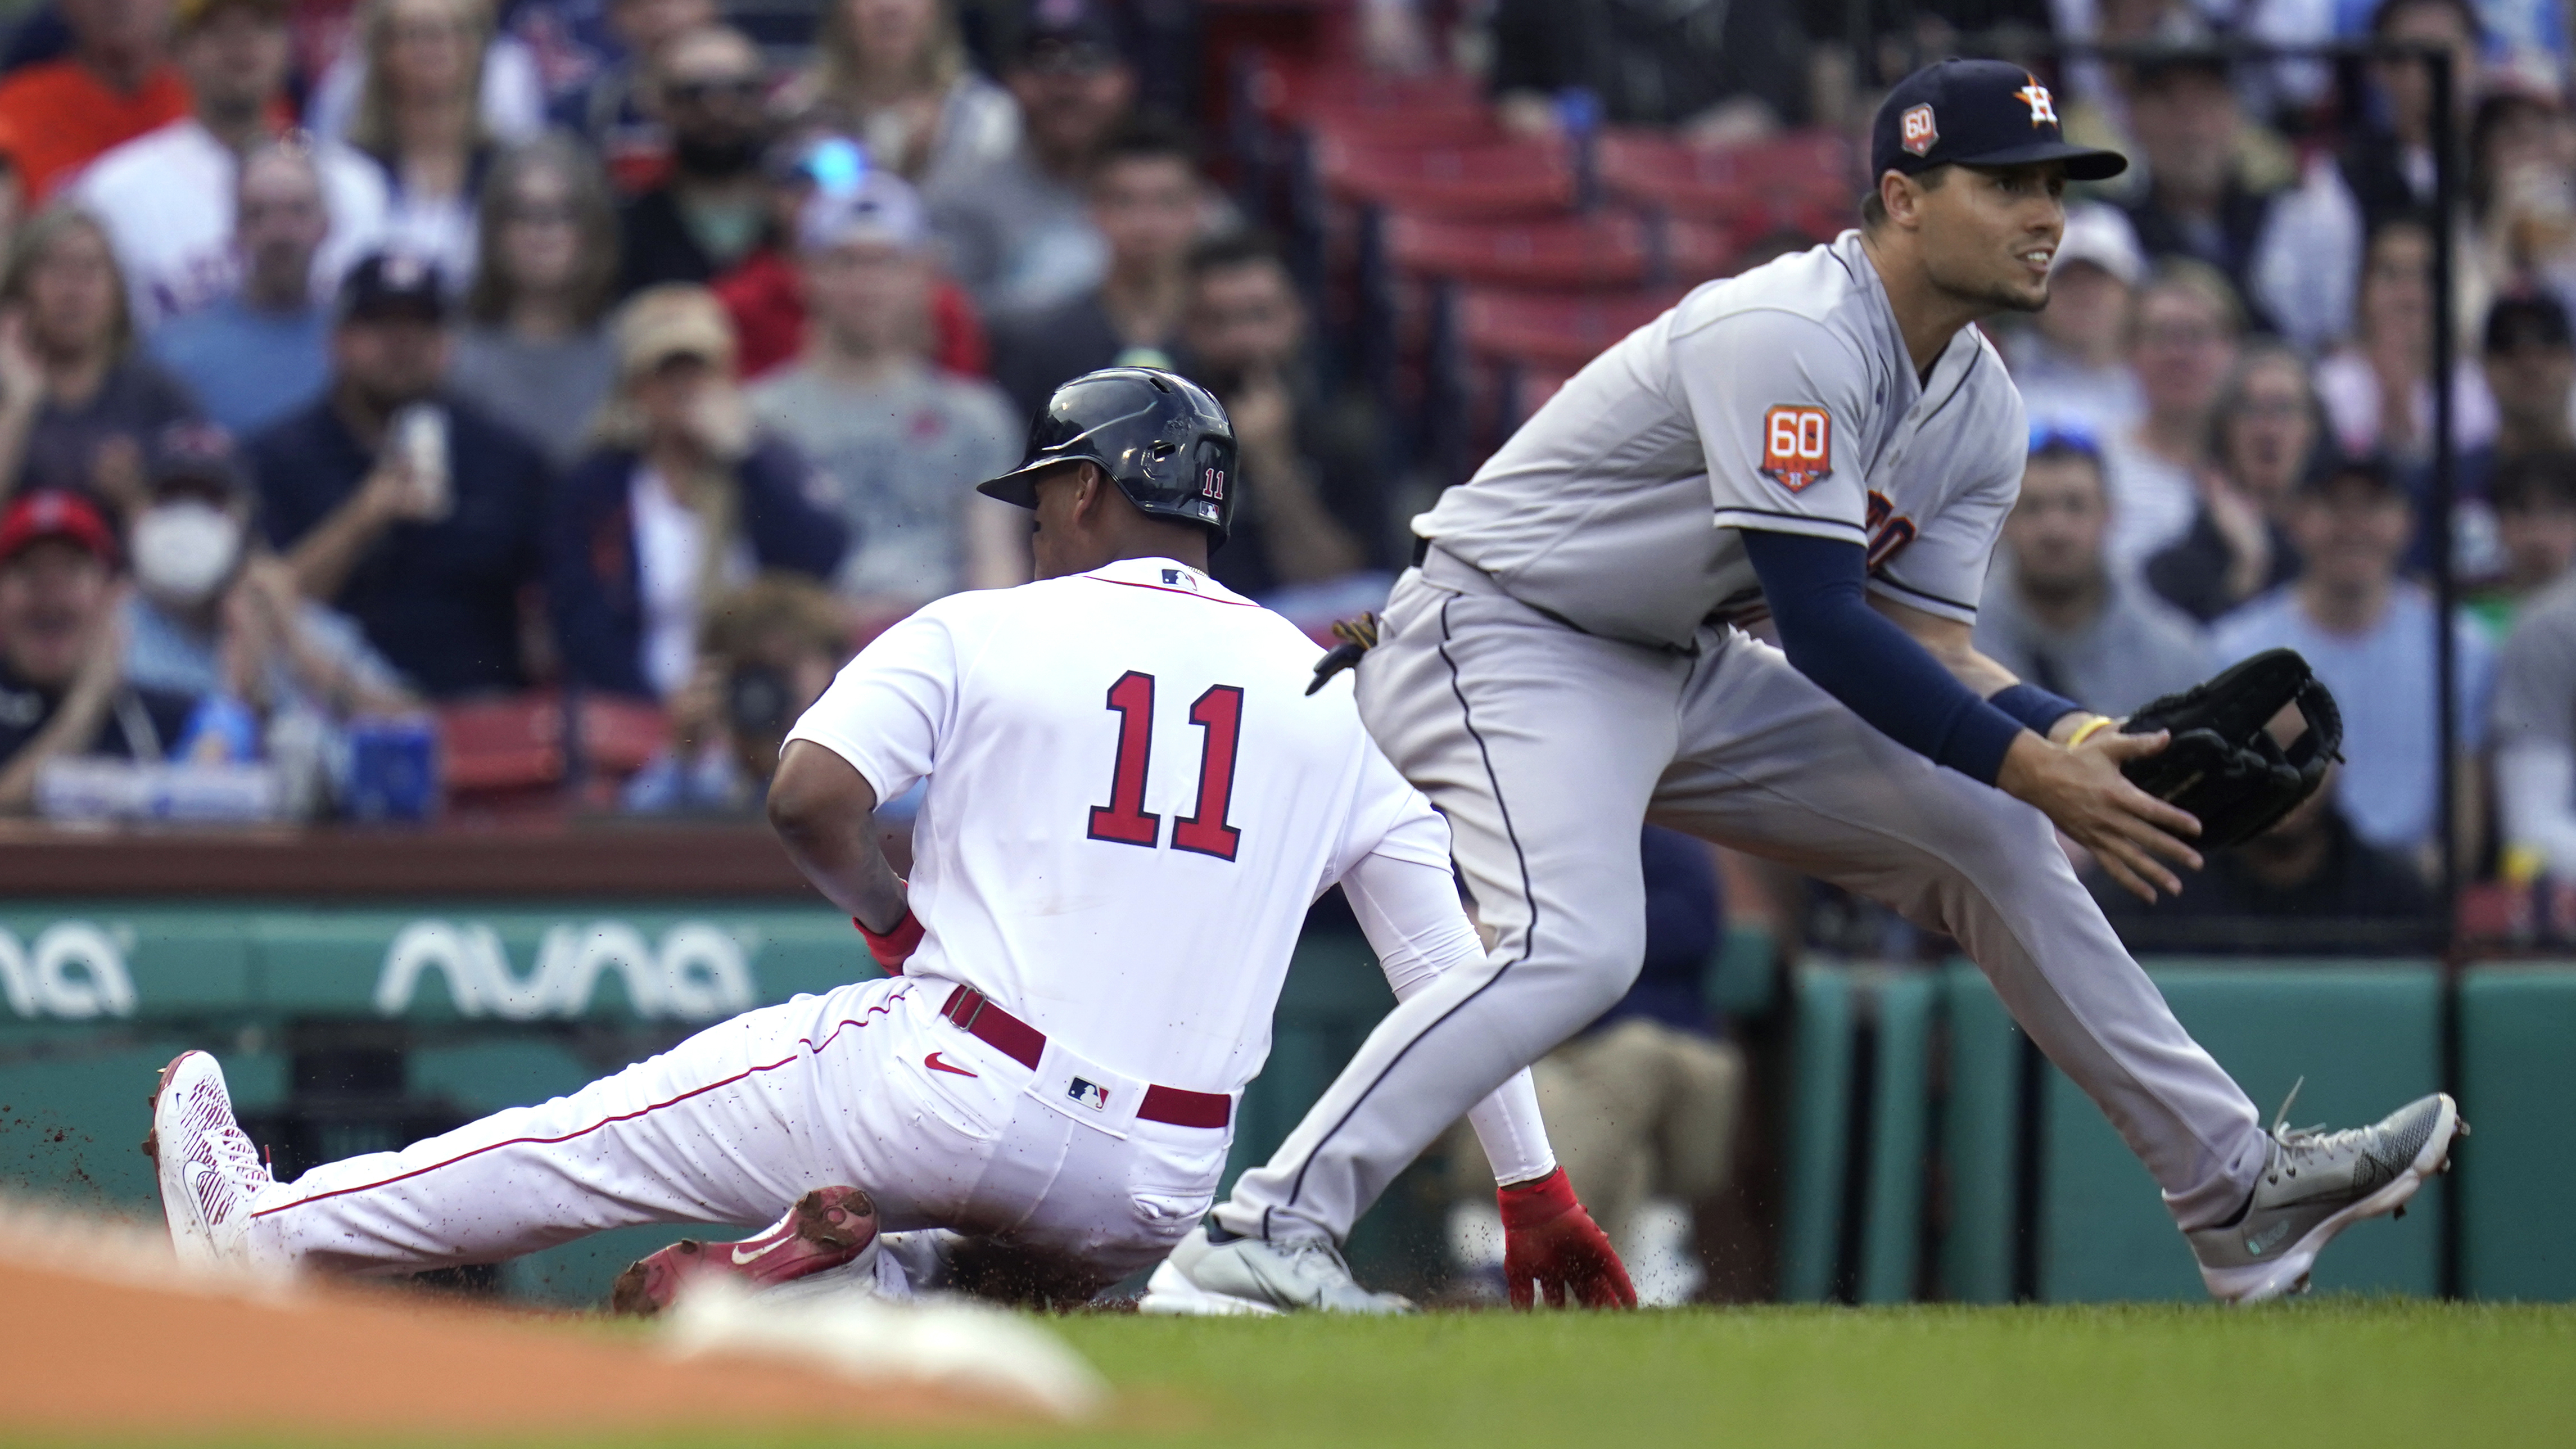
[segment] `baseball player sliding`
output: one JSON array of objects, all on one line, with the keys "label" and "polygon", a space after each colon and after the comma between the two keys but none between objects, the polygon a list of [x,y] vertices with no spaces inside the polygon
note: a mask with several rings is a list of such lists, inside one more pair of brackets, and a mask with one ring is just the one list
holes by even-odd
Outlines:
[{"label": "baseball player sliding", "polygon": [[[2176,891],[2200,824],[2124,779],[2121,764],[2163,748],[2164,733],[2129,733],[2015,677],[1970,647],[1971,622],[2000,524],[2014,503],[2027,440],[2019,397],[1975,319],[2044,306],[2066,182],[2115,176],[2125,159],[2064,142],[2049,91],[2018,66],[1952,59],[1908,76],[1876,114],[1865,225],[1833,243],[1703,287],[1584,367],[1475,476],[1415,522],[1418,564],[1398,581],[1355,686],[1368,731],[1442,812],[1493,949],[1400,1004],[1281,1149],[1158,1268],[1145,1306],[1184,1311],[1218,1296],[1256,1299],[1269,1259],[1343,1236],[1394,1175],[1465,1108],[1621,998],[1642,953],[1641,818],[1766,856],[1871,897],[1964,944],[2030,1037],[2103,1110],[2152,1173],[2217,1298],[2256,1301],[2294,1290],[2340,1228],[2403,1205],[2464,1129],[2448,1096],[2426,1096],[2370,1127],[2329,1134],[2263,1127],[2246,1095],[2182,1029],[2074,876],[2051,822],[2139,895]],[[1736,628],[1768,612],[1782,645],[1776,650]]]},{"label": "baseball player sliding", "polygon": [[[892,975],[744,1014],[562,1099],[510,1110],[400,1150],[330,1163],[278,1184],[234,1121],[217,1063],[193,1051],[166,1068],[152,1127],[165,1213],[181,1255],[381,1273],[499,1260],[622,1224],[697,1222],[772,1227],[723,1251],[685,1242],[631,1267],[617,1289],[622,1307],[655,1310],[690,1272],[731,1271],[766,1285],[837,1269],[896,1289],[939,1277],[943,1245],[998,1243],[1057,1295],[1082,1296],[1156,1262],[1203,1216],[1225,1164],[1236,1097],[1268,1054],[1271,1017],[1307,907],[1338,881],[1403,999],[1484,960],[1453,883],[1447,826],[1374,748],[1348,698],[1305,693],[1316,650],[1294,627],[1209,580],[1204,562],[1232,516],[1236,443],[1216,399],[1169,372],[1121,367],[1066,383],[1034,423],[1027,463],[982,490],[1035,511],[1038,584],[943,598],[885,633],[856,658],[791,733],[770,798],[770,818],[808,878],[857,921]],[[1499,1177],[1524,1290],[1633,1303],[1617,1259],[1555,1168],[1527,1075],[1506,1066],[1472,1116]],[[1266,1256],[1236,1292],[1266,1305],[1389,1310],[1403,1300],[1359,1291],[1330,1241],[1319,1235]],[[871,810],[926,778],[908,887],[877,852]]]}]

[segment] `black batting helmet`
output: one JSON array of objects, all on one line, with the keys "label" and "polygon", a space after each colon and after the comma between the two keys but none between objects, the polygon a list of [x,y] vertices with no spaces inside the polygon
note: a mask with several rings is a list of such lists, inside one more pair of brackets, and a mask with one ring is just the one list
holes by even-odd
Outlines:
[{"label": "black batting helmet", "polygon": [[977,485],[982,494],[1023,507],[1035,507],[1033,477],[1046,468],[1073,460],[1095,463],[1139,510],[1153,516],[1197,523],[1210,529],[1217,543],[1225,541],[1233,511],[1237,445],[1224,408],[1208,390],[1171,372],[1147,367],[1114,367],[1091,372],[1060,385],[1032,422],[1025,460],[1018,469]]}]

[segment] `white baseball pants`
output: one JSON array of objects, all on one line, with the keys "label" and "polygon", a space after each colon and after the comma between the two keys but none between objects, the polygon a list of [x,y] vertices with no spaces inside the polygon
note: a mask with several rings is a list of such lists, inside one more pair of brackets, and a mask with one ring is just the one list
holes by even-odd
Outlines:
[{"label": "white baseball pants", "polygon": [[507,1259],[612,1227],[689,1221],[754,1229],[776,1221],[803,1192],[829,1185],[858,1185],[876,1200],[881,1232],[936,1227],[1003,1239],[1114,1281],[1157,1261],[1206,1211],[1226,1161],[1230,1131],[1129,1119],[1112,1129],[1068,1115],[1029,1090],[1036,1073],[937,1015],[950,982],[887,977],[745,1013],[561,1099],[505,1111],[403,1149],[325,1164],[258,1197],[251,1240],[255,1256],[347,1273],[387,1273]]},{"label": "white baseball pants", "polygon": [[2222,1221],[2245,1200],[2267,1151],[2254,1104],[2182,1028],[2081,887],[2041,812],[1931,762],[1878,732],[1799,673],[1778,650],[1731,629],[1705,628],[1691,656],[1603,640],[1551,621],[1435,551],[1436,584],[1414,569],[1399,580],[1356,685],[1364,721],[1395,764],[1450,820],[1457,858],[1494,945],[1480,969],[1454,970],[1391,1013],[1269,1163],[1244,1175],[1216,1216],[1227,1230],[1282,1239],[1323,1234],[1340,1240],[1391,1179],[1471,1104],[1623,997],[1643,961],[1644,901],[1637,842],[1644,819],[1779,861],[1889,905],[1920,926],[1955,936],[2048,1057],[2092,1097],[2151,1171],[2182,1228]]}]

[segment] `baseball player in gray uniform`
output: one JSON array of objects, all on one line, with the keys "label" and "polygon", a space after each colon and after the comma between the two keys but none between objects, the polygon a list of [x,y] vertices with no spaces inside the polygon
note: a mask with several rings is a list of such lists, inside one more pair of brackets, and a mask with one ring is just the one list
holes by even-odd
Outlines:
[{"label": "baseball player in gray uniform", "polygon": [[[2370,1127],[2330,1133],[2273,1127],[2177,1021],[2080,884],[2051,827],[2080,843],[2124,886],[2152,900],[2198,864],[2195,819],[2131,785],[2119,765],[2164,746],[2024,683],[1971,647],[1970,626],[2001,522],[2014,504],[2028,436],[2019,396],[1975,319],[2044,306],[2066,182],[2117,175],[2125,158],[2065,143],[2048,88],[2017,65],[1951,59],[1907,77],[1877,113],[1863,226],[1826,245],[1703,287],[1584,367],[1475,476],[1415,522],[1419,563],[1398,581],[1355,684],[1364,722],[1391,760],[1447,816],[1491,954],[1396,1008],[1283,1146],[1158,1267],[1146,1306],[1390,1308],[1383,1296],[1282,1271],[1296,1243],[1343,1236],[1391,1179],[1467,1108],[1623,996],[1643,958],[1639,821],[1675,827],[1842,885],[1958,940],[2046,1055],[2094,1100],[2153,1174],[2215,1297],[2251,1302],[2300,1288],[2319,1249],[2348,1223],[2401,1207],[2465,1131],[2450,1097],[2426,1096]],[[1738,628],[1768,613],[1779,649]]]}]

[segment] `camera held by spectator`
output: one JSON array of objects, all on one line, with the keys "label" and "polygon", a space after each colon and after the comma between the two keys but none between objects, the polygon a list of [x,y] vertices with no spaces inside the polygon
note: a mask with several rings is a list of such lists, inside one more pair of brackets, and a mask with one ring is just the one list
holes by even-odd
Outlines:
[{"label": "camera held by spectator", "polygon": [[672,742],[624,787],[623,808],[636,813],[748,813],[759,809],[789,728],[825,689],[850,655],[848,618],[838,600],[813,580],[772,572],[717,600],[710,607],[688,683],[668,700]]}]

